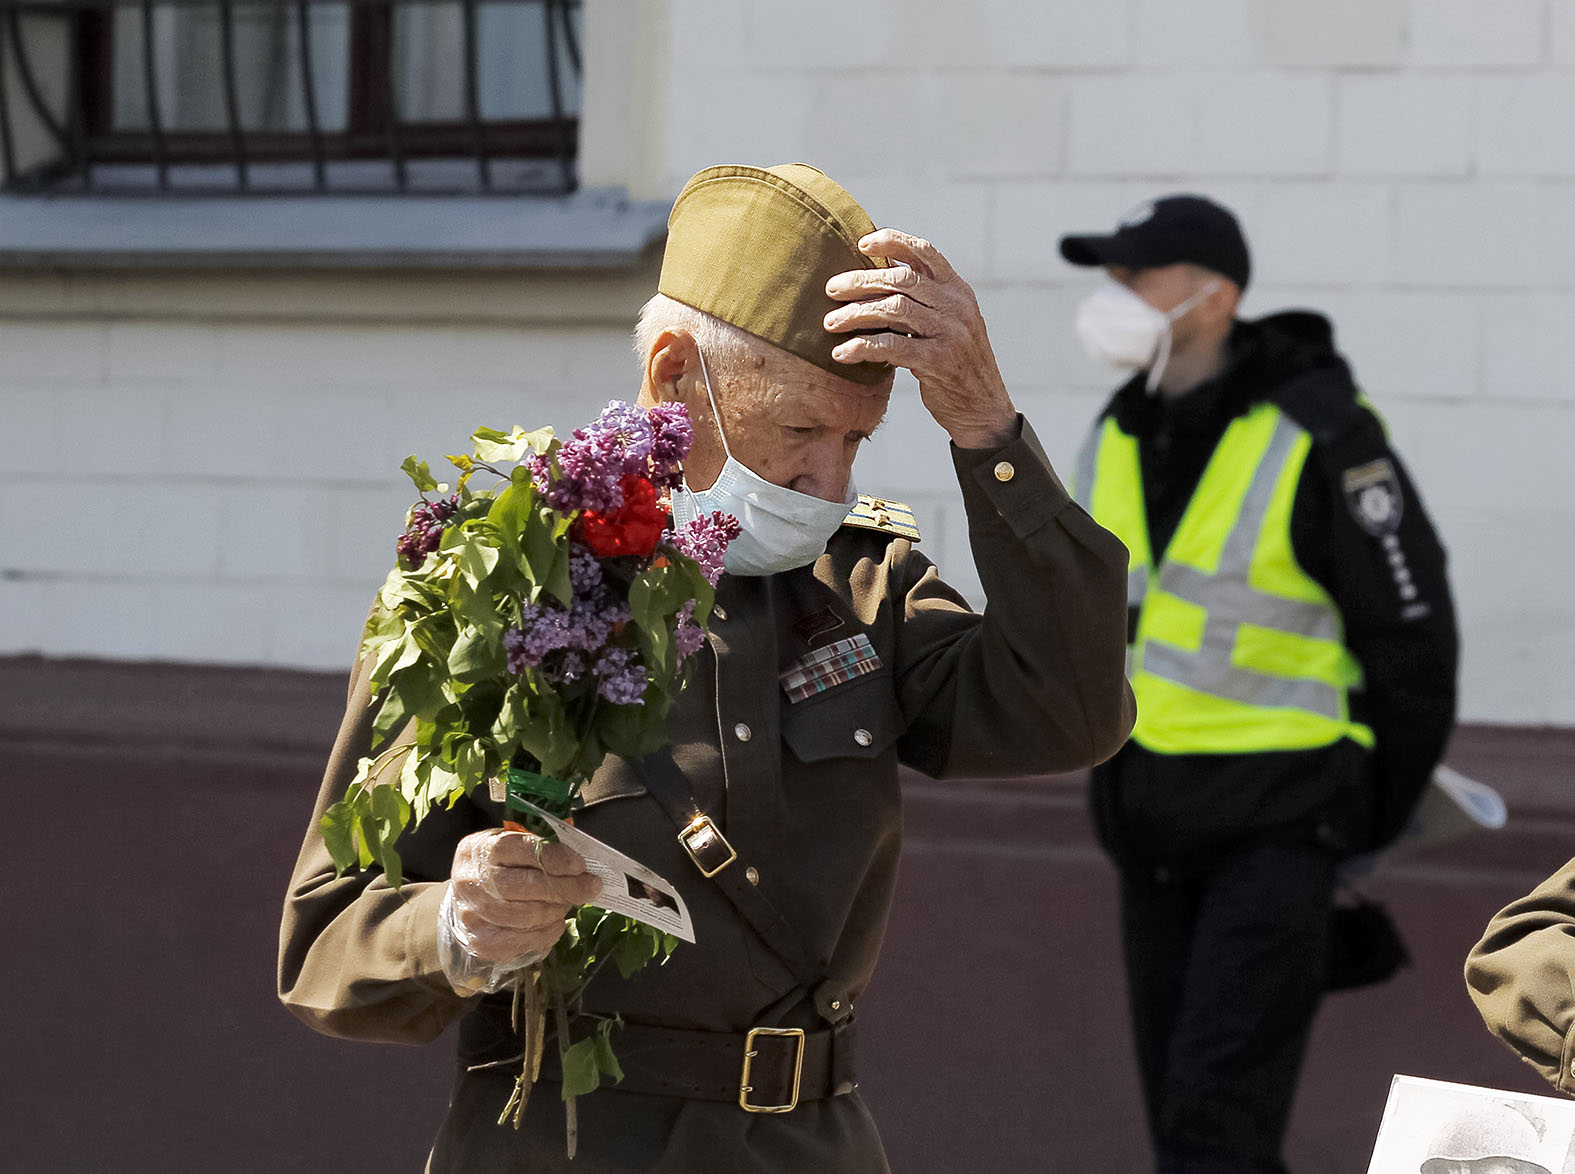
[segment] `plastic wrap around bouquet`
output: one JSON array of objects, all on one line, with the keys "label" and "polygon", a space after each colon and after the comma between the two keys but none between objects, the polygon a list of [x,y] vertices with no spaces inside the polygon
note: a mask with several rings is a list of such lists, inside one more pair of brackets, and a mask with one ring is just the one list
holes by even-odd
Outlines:
[{"label": "plastic wrap around bouquet", "polygon": [[[567,818],[582,785],[609,753],[637,759],[668,744],[668,713],[704,636],[727,543],[738,533],[735,519],[715,513],[674,532],[664,498],[678,482],[693,433],[683,406],[644,408],[615,400],[592,423],[561,442],[551,430],[475,431],[472,454],[448,456],[459,475],[451,492],[413,455],[402,466],[421,495],[397,544],[398,557],[363,633],[362,655],[372,662],[373,750],[393,739],[376,757],[364,758],[346,796],[326,812],[320,828],[337,870],[379,867],[396,888],[404,880],[396,844],[403,831],[482,785],[504,795],[510,817],[541,832],[526,803]],[[555,1011],[573,1143],[572,1098],[620,1076],[605,1020],[571,1045],[568,1025],[591,974],[610,961],[627,977],[673,950],[674,938],[633,919],[589,906],[575,910],[551,955],[512,979],[525,1059],[515,1096],[500,1121],[519,1114],[539,1071],[546,1009]]]}]

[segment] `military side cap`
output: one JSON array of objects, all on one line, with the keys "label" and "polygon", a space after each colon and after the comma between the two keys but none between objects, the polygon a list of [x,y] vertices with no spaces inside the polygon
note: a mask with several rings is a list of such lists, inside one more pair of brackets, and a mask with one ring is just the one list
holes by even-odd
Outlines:
[{"label": "military side cap", "polygon": [[658,292],[732,325],[840,377],[871,386],[888,376],[892,368],[880,363],[841,364],[832,359],[831,350],[848,335],[827,333],[822,319],[839,304],[824,293],[827,281],[839,272],[885,265],[858,252],[857,241],[875,228],[869,216],[845,189],[816,169],[804,164],[789,164],[763,169],[742,165],[717,166],[700,171],[685,184],[672,209]]},{"label": "military side cap", "polygon": [[843,525],[857,528],[874,530],[908,539],[914,542],[920,541],[920,533],[913,510],[903,502],[860,494],[857,503],[844,520]]}]

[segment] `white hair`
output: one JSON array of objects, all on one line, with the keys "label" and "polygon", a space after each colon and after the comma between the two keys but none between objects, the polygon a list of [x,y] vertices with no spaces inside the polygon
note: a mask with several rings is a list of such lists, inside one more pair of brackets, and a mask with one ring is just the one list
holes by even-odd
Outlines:
[{"label": "white hair", "polygon": [[708,368],[713,375],[720,377],[725,374],[735,377],[744,372],[757,371],[765,365],[765,343],[737,327],[659,293],[648,300],[642,308],[633,333],[633,343],[637,358],[644,365],[656,341],[664,331],[682,329],[691,335],[703,354]]}]

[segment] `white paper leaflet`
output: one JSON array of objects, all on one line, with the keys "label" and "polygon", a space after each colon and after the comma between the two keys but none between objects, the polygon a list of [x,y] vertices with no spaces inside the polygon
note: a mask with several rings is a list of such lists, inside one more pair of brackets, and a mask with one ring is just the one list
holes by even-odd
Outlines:
[{"label": "white paper leaflet", "polygon": [[615,849],[527,802],[526,807],[550,826],[560,841],[585,858],[588,871],[602,879],[603,888],[594,905],[629,917],[691,943],[695,941],[692,921],[684,901],[673,885],[650,869]]}]

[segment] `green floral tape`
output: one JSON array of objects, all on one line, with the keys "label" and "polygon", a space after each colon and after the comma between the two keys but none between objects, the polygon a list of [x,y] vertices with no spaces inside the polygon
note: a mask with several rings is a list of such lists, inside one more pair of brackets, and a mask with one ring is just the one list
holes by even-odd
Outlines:
[{"label": "green floral tape", "polygon": [[508,809],[523,810],[523,803],[528,802],[560,818],[568,815],[577,787],[570,781],[512,767],[506,773]]}]

